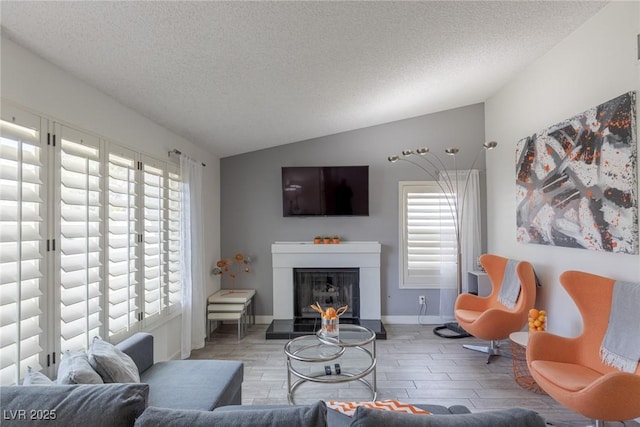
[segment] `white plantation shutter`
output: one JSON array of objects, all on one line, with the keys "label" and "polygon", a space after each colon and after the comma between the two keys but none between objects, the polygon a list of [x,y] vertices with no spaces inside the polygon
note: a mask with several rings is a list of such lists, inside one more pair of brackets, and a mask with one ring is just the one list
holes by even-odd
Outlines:
[{"label": "white plantation shutter", "polygon": [[20,384],[28,365],[37,371],[42,369],[44,355],[43,346],[43,276],[45,257],[45,213],[44,204],[46,192],[44,185],[45,170],[43,166],[44,154],[40,136],[41,118],[3,105],[0,127],[0,385]]},{"label": "white plantation shutter", "polygon": [[168,304],[171,309],[178,309],[181,303],[181,297],[180,250],[180,231],[181,209],[180,203],[181,181],[179,171],[179,167],[172,165],[168,165],[168,170],[167,189],[166,196],[168,205],[167,214],[167,252],[168,288],[169,295]]},{"label": "white plantation shutter", "polygon": [[137,257],[138,237],[136,213],[137,209],[137,164],[135,152],[113,145],[109,145],[107,184],[107,229],[106,233],[107,241],[106,273],[108,293],[108,315],[107,319],[109,338],[136,329],[138,322],[137,314],[138,312],[137,289],[139,282],[137,272]]},{"label": "white plantation shutter", "polygon": [[103,140],[99,137],[43,118],[2,101],[0,112],[0,386],[21,383],[28,366],[54,377],[62,351],[87,349],[95,335],[117,342],[154,322],[181,312],[180,230],[182,185],[179,166],[141,155],[137,152]]},{"label": "white plantation shutter", "polygon": [[145,322],[151,322],[161,316],[163,309],[167,303],[166,297],[167,293],[166,287],[165,258],[166,249],[165,234],[165,202],[164,197],[165,175],[165,165],[161,162],[143,156],[142,182],[143,200],[143,257],[144,279],[143,283],[144,295],[144,316]]},{"label": "white plantation shutter", "polygon": [[60,202],[59,225],[60,321],[60,351],[86,349],[94,336],[101,335],[101,320],[103,267],[101,259],[103,246],[102,232],[101,228],[103,223],[101,203],[102,183],[99,138],[59,125],[56,132],[60,142],[59,163],[59,196]]},{"label": "white plantation shutter", "polygon": [[407,288],[440,288],[442,278],[441,269],[444,264],[450,265],[456,262],[456,244],[454,220],[446,196],[435,182],[400,182],[401,222],[402,273],[401,286]]}]

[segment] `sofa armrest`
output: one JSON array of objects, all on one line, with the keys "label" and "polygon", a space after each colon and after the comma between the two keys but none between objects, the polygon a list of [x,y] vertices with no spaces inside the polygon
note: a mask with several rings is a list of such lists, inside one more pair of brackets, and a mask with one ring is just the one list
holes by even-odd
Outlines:
[{"label": "sofa armrest", "polygon": [[139,332],[117,344],[116,347],[132,358],[136,365],[140,374],[141,374],[148,369],[154,364],[153,347],[153,334]]}]

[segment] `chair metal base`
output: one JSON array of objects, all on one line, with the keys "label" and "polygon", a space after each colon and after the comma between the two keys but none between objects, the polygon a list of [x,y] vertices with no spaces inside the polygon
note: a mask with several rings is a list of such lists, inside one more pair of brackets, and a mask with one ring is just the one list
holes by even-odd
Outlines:
[{"label": "chair metal base", "polygon": [[487,362],[485,363],[489,364],[493,356],[501,356],[512,357],[511,353],[503,351],[499,347],[500,341],[495,340],[491,340],[489,346],[468,345],[468,344],[463,345],[464,348],[485,353],[488,354]]}]

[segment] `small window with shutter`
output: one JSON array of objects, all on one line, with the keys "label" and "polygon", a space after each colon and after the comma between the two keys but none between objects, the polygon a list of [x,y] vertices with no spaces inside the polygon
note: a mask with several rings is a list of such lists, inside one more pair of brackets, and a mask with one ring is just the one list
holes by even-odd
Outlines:
[{"label": "small window with shutter", "polygon": [[455,225],[449,204],[451,199],[450,195],[445,194],[436,182],[399,182],[400,222],[400,256],[401,260],[400,283],[400,288],[441,288],[442,266],[449,266],[456,263],[456,248]]}]

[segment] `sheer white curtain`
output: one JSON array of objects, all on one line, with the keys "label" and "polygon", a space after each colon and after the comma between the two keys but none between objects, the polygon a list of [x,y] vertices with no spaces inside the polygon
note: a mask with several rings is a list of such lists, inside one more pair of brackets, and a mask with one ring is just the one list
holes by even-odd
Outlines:
[{"label": "sheer white curtain", "polygon": [[[458,209],[460,233],[462,284],[462,292],[468,292],[468,276],[467,272],[475,269],[477,259],[481,250],[481,226],[480,181],[478,169],[469,171],[447,171],[453,186],[458,192]],[[441,274],[443,281],[440,292],[440,315],[443,321],[453,320],[455,301],[458,295],[457,288],[457,254],[453,254],[453,260],[450,254],[442,253]]]},{"label": "sheer white curtain", "polygon": [[192,349],[204,347],[205,335],[205,295],[203,275],[204,263],[202,199],[203,165],[199,162],[183,154],[180,158],[182,184],[181,201],[181,262],[182,284],[182,326],[181,359],[189,358]]},{"label": "sheer white curtain", "polygon": [[477,269],[477,260],[481,253],[481,212],[480,189],[480,174],[478,170],[470,170],[464,204],[464,213],[461,220],[462,273],[462,292],[468,292],[468,272]]}]

